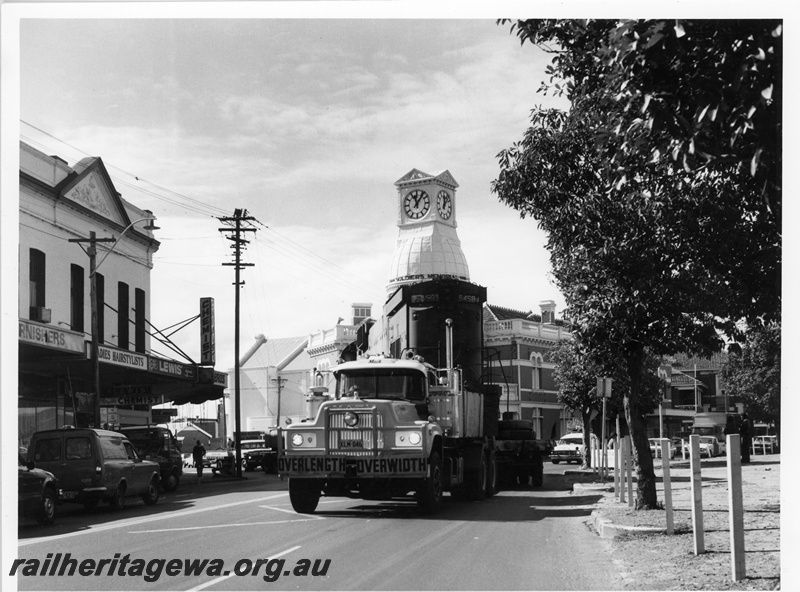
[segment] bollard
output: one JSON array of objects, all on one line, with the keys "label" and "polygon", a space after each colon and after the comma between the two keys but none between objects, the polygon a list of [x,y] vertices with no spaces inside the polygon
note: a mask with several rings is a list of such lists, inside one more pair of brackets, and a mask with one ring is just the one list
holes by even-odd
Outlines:
[{"label": "bollard", "polygon": [[671,481],[670,472],[670,453],[669,451],[670,443],[669,439],[661,439],[661,460],[663,475],[664,497],[664,502],[666,514],[666,530],[667,534],[674,534],[674,521],[672,503]]},{"label": "bollard", "polygon": [[732,578],[736,582],[743,580],[746,576],[743,514],[743,500],[741,466],[741,443],[739,434],[728,434],[727,440],[728,488],[729,518]]},{"label": "bollard", "polygon": [[690,446],[691,491],[693,501],[692,506],[692,518],[694,541],[694,555],[705,553],[704,542],[703,511],[702,504],[702,485],[700,464],[701,464],[700,458],[699,435],[690,435]]}]

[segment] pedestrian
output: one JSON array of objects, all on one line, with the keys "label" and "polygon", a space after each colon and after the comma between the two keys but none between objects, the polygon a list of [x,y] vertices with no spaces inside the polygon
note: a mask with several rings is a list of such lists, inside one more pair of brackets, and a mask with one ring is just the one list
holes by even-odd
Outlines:
[{"label": "pedestrian", "polygon": [[199,483],[202,476],[204,466],[203,459],[206,455],[206,451],[199,440],[197,440],[192,452],[195,465],[197,471],[198,483]]},{"label": "pedestrian", "polygon": [[750,463],[750,451],[752,443],[750,424],[749,419],[746,413],[742,413],[740,419],[738,429],[740,435],[741,455],[741,460],[742,464]]}]

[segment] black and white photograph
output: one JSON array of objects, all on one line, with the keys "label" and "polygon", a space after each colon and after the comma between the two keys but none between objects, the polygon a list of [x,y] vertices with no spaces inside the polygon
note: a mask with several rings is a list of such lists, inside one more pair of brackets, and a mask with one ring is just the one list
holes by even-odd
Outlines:
[{"label": "black and white photograph", "polygon": [[780,530],[795,525],[790,473],[781,477],[781,454],[792,449],[792,402],[780,400],[784,292],[791,297],[795,278],[782,272],[784,252],[795,253],[793,204],[784,212],[784,138],[793,120],[782,98],[792,95],[791,22],[781,4],[756,6],[737,1],[706,8],[679,3],[588,3],[360,1],[258,2],[6,2],[0,5],[1,90],[0,181],[0,398],[3,526],[0,589],[25,591],[424,590],[779,590],[797,580],[791,557],[800,548]]}]

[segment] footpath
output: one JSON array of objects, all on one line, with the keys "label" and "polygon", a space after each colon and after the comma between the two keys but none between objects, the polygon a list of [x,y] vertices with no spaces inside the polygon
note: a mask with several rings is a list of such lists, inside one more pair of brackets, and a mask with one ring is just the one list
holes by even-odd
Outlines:
[{"label": "footpath", "polygon": [[[738,583],[732,580],[727,464],[725,456],[701,460],[704,553],[695,556],[692,514],[691,471],[688,460],[674,459],[670,465],[674,534],[666,535],[666,512],[663,508],[664,496],[663,472],[660,459],[654,459],[658,500],[662,509],[636,512],[628,502],[627,488],[624,504],[617,501],[613,489],[613,468],[610,473],[610,482],[601,483],[585,474],[574,485],[574,491],[602,493],[589,523],[601,538],[609,539],[615,557],[628,584],[625,589],[654,590],[775,590],[781,587],[781,488],[780,454],[752,455],[750,463],[742,466],[746,578]],[[637,485],[634,481],[633,492],[635,498]]]}]

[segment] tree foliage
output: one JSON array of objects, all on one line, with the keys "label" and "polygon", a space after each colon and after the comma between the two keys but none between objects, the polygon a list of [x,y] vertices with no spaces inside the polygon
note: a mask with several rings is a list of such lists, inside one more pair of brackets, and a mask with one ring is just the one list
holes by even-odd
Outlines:
[{"label": "tree foliage", "polygon": [[504,203],[535,219],[547,233],[553,274],[566,300],[580,342],[599,360],[617,360],[627,378],[628,392],[622,403],[633,440],[638,482],[637,508],[656,507],[655,484],[645,426],[648,358],[682,351],[707,355],[722,348],[724,335],[742,340],[737,320],[777,319],[780,315],[780,171],[779,120],[781,24],[761,21],[518,21],[511,26],[523,43],[530,41],[552,52],[551,85],[542,90],[564,93],[571,103],[569,112],[535,109],[523,139],[498,155],[501,172],[491,188]]},{"label": "tree foliage", "polygon": [[729,395],[741,398],[751,420],[775,424],[777,430],[780,431],[781,379],[781,324],[774,324],[758,327],[748,332],[747,340],[740,351],[731,351],[722,373]]}]

